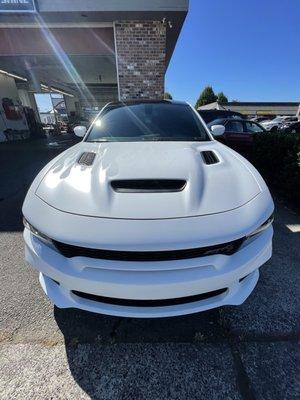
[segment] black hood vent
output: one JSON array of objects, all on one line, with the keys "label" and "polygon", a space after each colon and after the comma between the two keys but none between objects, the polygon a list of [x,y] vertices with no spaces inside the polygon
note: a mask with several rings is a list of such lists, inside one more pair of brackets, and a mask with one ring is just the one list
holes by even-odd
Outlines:
[{"label": "black hood vent", "polygon": [[78,164],[86,166],[91,166],[93,163],[96,156],[96,153],[90,152],[86,152],[82,154],[78,160]]},{"label": "black hood vent", "polygon": [[204,151],[202,152],[201,153],[202,157],[205,163],[205,164],[210,165],[215,164],[219,162],[219,160],[215,153],[212,151]]},{"label": "black hood vent", "polygon": [[185,188],[186,184],[186,180],[174,179],[138,179],[133,180],[115,180],[110,183],[114,191],[121,193],[149,193],[172,192],[176,192],[181,191]]}]

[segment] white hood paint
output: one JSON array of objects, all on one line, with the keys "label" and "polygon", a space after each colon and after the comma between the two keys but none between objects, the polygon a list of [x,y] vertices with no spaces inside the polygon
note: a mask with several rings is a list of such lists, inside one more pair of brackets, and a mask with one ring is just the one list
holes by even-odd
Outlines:
[{"label": "white hood paint", "polygon": [[[92,143],[82,142],[63,153],[43,176],[36,190],[36,195],[49,205],[64,212],[95,217],[134,219],[154,219],[199,216],[224,212],[235,209],[244,205],[258,195],[262,190],[263,181],[257,181],[254,176],[258,175],[249,163],[235,152],[216,141],[199,143],[193,142],[154,142]],[[183,179],[187,181],[186,188],[182,192],[160,193],[117,193],[112,189],[110,181],[124,179]],[[86,151],[95,152],[97,155],[92,166],[88,167],[80,165],[77,162],[81,154]],[[221,161],[217,164],[206,165],[201,156],[200,151],[213,150]]]}]

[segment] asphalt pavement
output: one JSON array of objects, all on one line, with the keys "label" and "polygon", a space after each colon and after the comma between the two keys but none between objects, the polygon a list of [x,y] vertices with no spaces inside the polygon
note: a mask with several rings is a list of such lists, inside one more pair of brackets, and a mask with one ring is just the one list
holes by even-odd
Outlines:
[{"label": "asphalt pavement", "polygon": [[226,307],[189,316],[154,320],[150,319],[126,319],[93,314],[73,309],[62,310],[54,307],[44,295],[39,285],[37,273],[24,262],[21,207],[27,189],[34,177],[44,164],[74,142],[70,137],[32,142],[0,144],[0,273],[1,278],[0,301],[0,399],[131,399],[135,400],[170,399],[244,399],[279,400],[300,398],[300,354],[299,349],[300,291],[300,217],[277,201],[275,219],[274,254],[271,260],[261,268],[260,280],[255,290],[247,301],[240,307]]}]

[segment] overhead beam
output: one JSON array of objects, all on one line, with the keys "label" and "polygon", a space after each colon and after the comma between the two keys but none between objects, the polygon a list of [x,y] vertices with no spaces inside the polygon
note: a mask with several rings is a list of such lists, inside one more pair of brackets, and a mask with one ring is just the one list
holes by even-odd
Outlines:
[{"label": "overhead beam", "polygon": [[8,29],[0,28],[0,56],[40,55],[55,55],[62,52],[69,55],[110,55],[115,53],[113,28],[93,28],[89,29],[81,28],[71,28],[67,29],[63,28],[48,29],[22,28]]}]

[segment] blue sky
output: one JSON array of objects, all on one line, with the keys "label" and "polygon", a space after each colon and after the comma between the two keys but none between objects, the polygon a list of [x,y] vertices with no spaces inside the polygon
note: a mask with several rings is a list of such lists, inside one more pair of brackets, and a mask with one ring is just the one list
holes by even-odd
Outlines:
[{"label": "blue sky", "polygon": [[211,84],[216,92],[223,91],[230,100],[234,99],[242,101],[300,101],[300,0],[190,0],[190,9],[166,75],[166,90],[170,92],[175,99],[190,101],[193,105],[204,86]]}]

